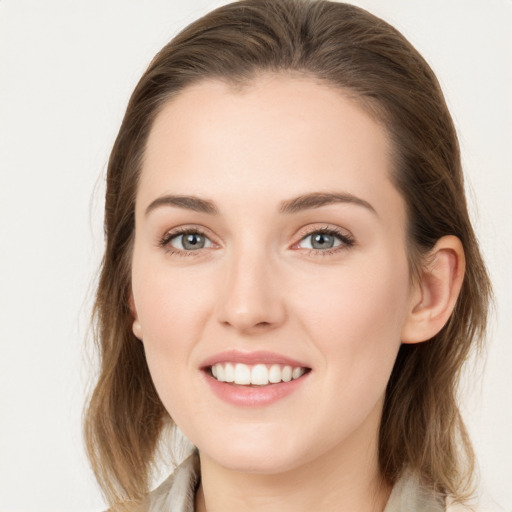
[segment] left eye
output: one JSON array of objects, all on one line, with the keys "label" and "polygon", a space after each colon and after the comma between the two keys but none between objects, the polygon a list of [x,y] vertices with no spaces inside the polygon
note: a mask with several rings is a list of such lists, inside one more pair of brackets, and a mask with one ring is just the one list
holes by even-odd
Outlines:
[{"label": "left eye", "polygon": [[173,247],[180,250],[188,251],[192,251],[210,247],[212,246],[212,242],[204,235],[198,232],[189,232],[176,235],[171,238],[168,243]]},{"label": "left eye", "polygon": [[305,237],[299,242],[298,247],[303,248],[309,249],[324,250],[333,248],[342,245],[344,242],[339,235],[333,233],[323,232],[315,232],[310,234]]}]

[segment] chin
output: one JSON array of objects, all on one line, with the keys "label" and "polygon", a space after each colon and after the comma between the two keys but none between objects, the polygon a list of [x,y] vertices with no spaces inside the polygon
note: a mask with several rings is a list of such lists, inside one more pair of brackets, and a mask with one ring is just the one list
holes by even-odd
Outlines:
[{"label": "chin", "polygon": [[267,435],[237,435],[232,434],[215,443],[205,443],[198,446],[200,454],[203,454],[225,469],[242,473],[265,474],[273,474],[286,472],[299,466],[307,461],[308,457],[299,448],[308,444],[295,442],[291,438],[284,439],[280,436],[267,432]]},{"label": "chin", "polygon": [[290,457],[282,453],[269,453],[265,450],[260,450],[256,449],[249,449],[243,450],[239,449],[221,453],[210,454],[210,456],[216,463],[229,470],[241,473],[246,473],[268,475],[272,474],[283,473],[296,467],[301,463],[294,457]]}]

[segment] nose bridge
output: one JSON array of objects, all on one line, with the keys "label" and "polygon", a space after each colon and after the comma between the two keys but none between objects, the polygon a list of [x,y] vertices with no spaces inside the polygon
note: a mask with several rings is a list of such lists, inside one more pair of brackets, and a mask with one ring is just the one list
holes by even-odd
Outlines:
[{"label": "nose bridge", "polygon": [[223,324],[231,326],[241,331],[256,329],[275,327],[281,323],[285,316],[285,310],[282,292],[277,264],[264,243],[249,236],[230,250],[225,262],[226,266],[223,278],[223,296],[220,304],[219,319]]}]

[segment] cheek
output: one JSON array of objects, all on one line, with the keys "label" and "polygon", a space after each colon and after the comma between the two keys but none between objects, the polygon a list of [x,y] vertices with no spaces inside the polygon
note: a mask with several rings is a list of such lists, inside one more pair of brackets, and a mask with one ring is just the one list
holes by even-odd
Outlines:
[{"label": "cheek", "polygon": [[406,313],[409,293],[409,282],[407,261],[405,257],[373,258],[370,262],[362,261],[360,265],[342,267],[326,279],[323,286],[307,284],[296,306],[303,327],[315,342],[322,353],[329,356],[331,366],[362,375],[364,372],[369,376],[374,372],[386,374],[390,372],[400,343],[400,334]]},{"label": "cheek", "polygon": [[183,410],[187,410],[188,398],[192,392],[190,385],[191,353],[203,331],[198,320],[204,295],[198,289],[196,280],[189,279],[185,273],[161,271],[155,266],[147,271],[134,266],[133,279],[133,290],[135,306],[143,331],[143,341],[147,364],[156,389],[165,407],[172,417]]},{"label": "cheek", "polygon": [[402,323],[405,317],[408,294],[408,278],[407,263],[397,265],[395,260],[375,261],[372,267],[365,265],[359,269],[353,266],[342,269],[325,282],[325,287],[310,286],[304,289],[308,299],[296,303],[297,317],[301,323],[300,328],[308,334],[320,356],[319,373],[322,377],[323,401],[317,401],[317,415],[330,425],[325,434],[326,439],[337,438],[357,429],[374,411],[380,416],[380,407],[401,342],[400,337]]},{"label": "cheek", "polygon": [[212,303],[208,282],[197,270],[193,275],[186,270],[171,270],[160,261],[152,261],[149,256],[138,258],[135,253],[132,275],[132,286],[136,311],[143,330],[143,339],[149,364],[152,373],[162,365],[183,366],[191,347],[200,339],[204,329],[204,319]]}]

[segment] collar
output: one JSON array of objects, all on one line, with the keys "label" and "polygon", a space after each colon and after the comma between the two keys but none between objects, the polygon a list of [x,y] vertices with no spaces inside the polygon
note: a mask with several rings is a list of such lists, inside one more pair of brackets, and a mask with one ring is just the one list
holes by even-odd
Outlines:
[{"label": "collar", "polygon": [[[200,469],[198,453],[196,449],[162,484],[149,494],[144,504],[143,510],[150,512],[195,512],[195,496],[200,480]],[[423,489],[417,477],[412,472],[405,472],[394,486],[384,512],[444,512],[445,508],[442,499]]]}]

